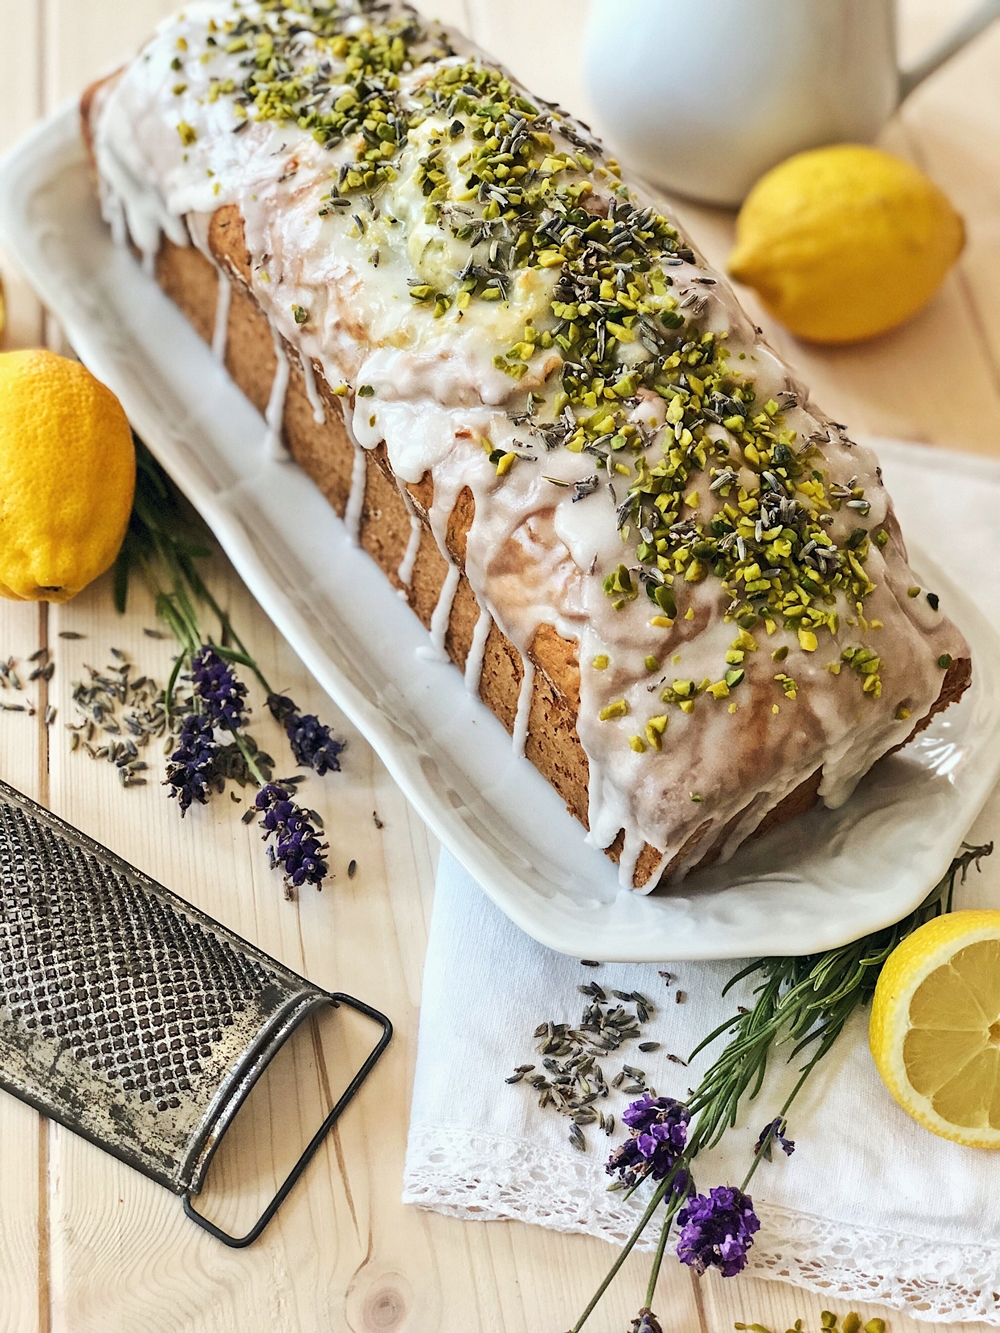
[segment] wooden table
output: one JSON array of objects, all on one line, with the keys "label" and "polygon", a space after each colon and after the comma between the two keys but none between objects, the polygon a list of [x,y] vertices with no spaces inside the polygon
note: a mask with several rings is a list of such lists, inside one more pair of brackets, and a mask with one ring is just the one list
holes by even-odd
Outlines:
[{"label": "wooden table", "polygon": [[[274,683],[333,720],[350,741],[343,775],[309,781],[307,800],[325,816],[336,878],[326,891],[287,905],[239,806],[225,797],[181,820],[156,783],[125,793],[110,766],[70,752],[71,691],[86,661],[102,669],[112,644],[161,681],[169,668],[170,643],[143,634],[156,623],[149,597],[138,588],[124,619],[114,612],[107,578],[62,608],[0,602],[0,655],[21,661],[46,644],[57,662],[54,678],[25,688],[37,712],[0,714],[0,774],[317,982],[361,995],[393,1016],[397,1038],[366,1088],[263,1240],[247,1252],[229,1252],[185,1221],[173,1197],[5,1094],[0,1094],[0,1329],[5,1333],[389,1333],[539,1333],[566,1328],[614,1253],[605,1243],[510,1223],[467,1224],[401,1206],[399,1198],[423,959],[438,849],[366,743],[337,715],[223,560],[215,561],[212,582]],[[807,350],[758,313],[775,343],[814,388],[817,399],[853,428],[985,453],[1000,451],[1000,31],[996,28],[917,94],[885,134],[885,146],[920,163],[943,186],[969,223],[968,249],[935,302],[904,328],[864,347],[834,351]],[[136,47],[176,0],[0,0],[0,150]],[[540,92],[586,112],[577,72],[582,0],[441,0],[426,7],[469,30]],[[241,1216],[273,1183],[323,1097],[322,1033],[296,1050],[261,1090],[221,1167],[222,1186],[239,1171]],[[815,1328],[824,1300],[775,1282],[693,1280],[687,1269],[667,1263],[656,1308],[672,1333],[723,1333],[736,1319],[757,1320],[781,1331],[800,1315]],[[7,264],[8,345],[64,345],[58,328]],[[596,1331],[624,1330],[641,1301],[647,1262],[630,1262],[591,1326]],[[903,47],[915,51],[966,3],[904,0]],[[683,206],[682,217],[714,262],[723,259],[731,234],[731,215]],[[254,734],[277,756],[284,742],[256,696]],[[217,1213],[236,1223],[233,1205],[216,1192]],[[917,1328],[917,1321],[892,1313],[892,1329]],[[41,722],[47,702],[59,710],[49,729]]]}]

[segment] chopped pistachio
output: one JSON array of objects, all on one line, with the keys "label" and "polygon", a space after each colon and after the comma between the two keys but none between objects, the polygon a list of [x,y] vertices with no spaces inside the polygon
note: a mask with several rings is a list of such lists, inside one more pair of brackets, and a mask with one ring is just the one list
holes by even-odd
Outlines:
[{"label": "chopped pistachio", "polygon": [[626,700],[620,699],[602,709],[599,714],[599,720],[603,721],[621,718],[627,715],[629,711],[628,705]]},{"label": "chopped pistachio", "polygon": [[610,662],[610,657],[606,654],[599,654],[593,658],[592,663],[593,668],[597,670],[605,670],[608,666]]}]

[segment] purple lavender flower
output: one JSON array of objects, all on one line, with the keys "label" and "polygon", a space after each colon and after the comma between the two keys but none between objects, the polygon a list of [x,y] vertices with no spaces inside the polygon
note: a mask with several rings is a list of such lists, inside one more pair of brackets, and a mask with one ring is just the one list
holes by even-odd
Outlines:
[{"label": "purple lavender flower", "polygon": [[268,696],[267,703],[272,714],[285,728],[293,754],[298,764],[312,768],[321,776],[330,771],[340,771],[339,755],[345,744],[333,738],[329,727],[321,723],[316,715],[301,714],[293,700],[285,696],[272,694]]},{"label": "purple lavender flower", "polygon": [[[646,1093],[623,1112],[622,1119],[631,1131],[631,1136],[611,1153],[606,1168],[608,1174],[617,1175],[630,1187],[649,1176],[662,1180],[675,1165],[684,1148],[690,1112],[685,1105],[669,1097],[651,1097]],[[675,1182],[675,1187],[683,1187],[687,1180],[684,1172],[684,1180]]]},{"label": "purple lavender flower", "polygon": [[212,766],[217,747],[214,739],[212,722],[202,714],[190,714],[183,719],[176,748],[171,756],[165,784],[171,788],[169,794],[179,800],[182,817],[194,802],[207,804]]},{"label": "purple lavender flower", "polygon": [[247,711],[245,706],[246,686],[237,678],[231,665],[224,661],[211,645],[204,645],[193,655],[191,675],[198,695],[204,706],[205,713],[212,726],[237,731],[244,727],[247,721]]},{"label": "purple lavender flower", "polygon": [[699,1195],[687,1202],[677,1215],[677,1223],[681,1229],[677,1249],[678,1259],[693,1268],[699,1275],[714,1265],[726,1277],[735,1276],[747,1265],[747,1252],[753,1243],[752,1237],[761,1227],[752,1205],[752,1199],[737,1188],[725,1186],[712,1189],[707,1196]]},{"label": "purple lavender flower", "polygon": [[779,1117],[763,1127],[755,1146],[754,1155],[759,1155],[762,1151],[766,1160],[771,1161],[773,1143],[777,1142],[786,1155],[791,1155],[795,1149],[795,1142],[785,1136],[784,1131],[787,1127],[787,1123],[783,1118]]},{"label": "purple lavender flower", "polygon": [[662,1333],[662,1326],[654,1313],[648,1307],[642,1309],[632,1323],[629,1333]]},{"label": "purple lavender flower", "polygon": [[305,812],[290,799],[286,789],[271,782],[259,791],[255,800],[256,808],[264,812],[259,826],[265,830],[265,840],[275,835],[275,846],[268,849],[274,864],[281,864],[285,872],[286,895],[290,897],[293,887],[298,887],[305,883],[312,883],[319,889],[328,871],[326,857],[327,845],[321,842]]}]

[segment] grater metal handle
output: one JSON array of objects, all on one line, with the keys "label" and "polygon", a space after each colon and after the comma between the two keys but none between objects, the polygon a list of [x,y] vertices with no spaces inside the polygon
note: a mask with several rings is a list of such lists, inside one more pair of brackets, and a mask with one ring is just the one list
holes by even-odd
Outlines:
[{"label": "grater metal handle", "polygon": [[230,1248],[241,1249],[253,1244],[264,1231],[344,1110],[353,1098],[391,1040],[393,1031],[391,1022],[386,1016],[366,1003],[344,993],[337,992],[328,994],[329,1003],[334,1007],[345,1005],[366,1016],[379,1025],[381,1029],[379,1040],[305,1148],[285,1179],[252,1228],[243,1237],[235,1237],[210,1221],[196,1210],[192,1202],[192,1189],[185,1190],[181,1197],[186,1216]]}]

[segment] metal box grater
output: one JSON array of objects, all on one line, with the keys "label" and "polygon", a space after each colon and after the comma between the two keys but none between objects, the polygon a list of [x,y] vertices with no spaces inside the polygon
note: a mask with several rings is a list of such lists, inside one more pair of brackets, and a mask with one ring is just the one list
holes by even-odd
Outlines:
[{"label": "metal box grater", "polygon": [[[0,1086],[182,1197],[187,1214],[224,1243],[240,1248],[258,1237],[388,1043],[392,1031],[389,1019],[361,1001],[316,987],[9,786],[0,781]],[[240,1239],[226,1234],[195,1211],[190,1199],[203,1185],[211,1158],[247,1094],[277,1050],[306,1017],[327,1005],[347,1005],[372,1019],[382,1029],[376,1044],[252,1230]]]}]

